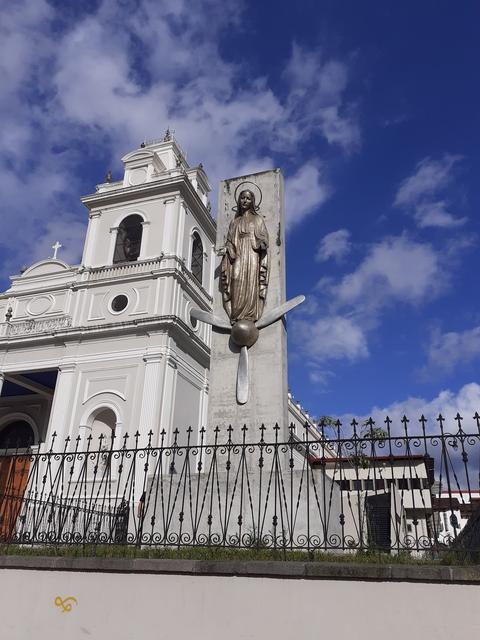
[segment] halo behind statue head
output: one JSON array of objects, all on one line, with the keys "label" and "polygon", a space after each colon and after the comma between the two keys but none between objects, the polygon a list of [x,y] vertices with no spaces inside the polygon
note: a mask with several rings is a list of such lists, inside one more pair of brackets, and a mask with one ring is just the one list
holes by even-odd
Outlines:
[{"label": "halo behind statue head", "polygon": [[[254,183],[249,181],[245,181],[238,184],[236,188],[234,193],[235,205],[237,204],[238,198],[242,191],[251,191],[255,198],[255,210],[259,209],[262,199],[262,192],[258,186]],[[237,208],[236,206],[232,209],[236,210]]]}]

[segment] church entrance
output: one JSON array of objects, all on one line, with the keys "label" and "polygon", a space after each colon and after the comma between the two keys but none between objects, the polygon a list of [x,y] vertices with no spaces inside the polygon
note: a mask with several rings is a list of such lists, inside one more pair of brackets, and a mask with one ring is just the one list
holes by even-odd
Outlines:
[{"label": "church entrance", "polygon": [[24,495],[28,481],[31,458],[28,452],[34,442],[34,433],[29,423],[22,420],[16,420],[4,426],[0,432],[0,541],[9,541],[14,533],[16,522],[22,506]]}]

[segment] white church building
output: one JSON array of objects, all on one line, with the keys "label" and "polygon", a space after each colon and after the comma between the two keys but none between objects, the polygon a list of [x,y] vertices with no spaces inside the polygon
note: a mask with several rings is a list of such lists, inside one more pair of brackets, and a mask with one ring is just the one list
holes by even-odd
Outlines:
[{"label": "white church building", "polygon": [[[59,258],[60,243],[54,244],[54,257],[37,262],[11,278],[11,287],[0,296],[0,451],[0,493],[14,495],[0,506],[0,536],[14,532],[28,478],[34,495],[39,482],[36,473],[29,472],[28,458],[12,463],[12,452],[29,450],[33,452],[84,450],[90,435],[95,449],[102,433],[107,439],[108,446],[119,450],[127,433],[142,447],[148,442],[152,447],[197,444],[203,426],[213,430],[216,425],[207,425],[211,337],[211,326],[190,317],[193,307],[211,312],[214,298],[216,224],[210,213],[208,180],[202,166],[190,167],[178,144],[168,131],[163,140],[147,143],[123,157],[124,179],[114,182],[109,175],[93,194],[81,198],[90,216],[81,264],[72,267]],[[360,476],[351,456],[341,460],[331,448],[309,450],[290,448],[291,462],[285,468],[300,501],[305,472],[321,486],[326,500],[327,487],[332,513],[331,529],[344,541],[347,530],[364,539],[348,509],[362,511],[372,491],[378,489],[370,478]],[[288,416],[295,439],[315,441],[320,437],[313,423],[289,393]],[[296,518],[299,531],[315,512],[318,532],[325,526],[321,509],[309,511],[302,496],[303,515]],[[390,505],[390,493],[382,484],[381,491],[388,504],[384,528],[392,540],[389,523],[404,514]],[[147,514],[144,489],[130,498],[142,527]],[[50,480],[47,501],[54,512],[63,476]],[[122,496],[113,463],[108,469],[117,485],[117,499]],[[25,502],[25,514],[35,509],[36,497]],[[147,479],[147,467],[140,466],[134,473]],[[168,482],[173,487],[175,468],[173,461]],[[110,481],[102,479],[102,487],[110,494]],[[81,486],[94,486],[89,475]],[[120,503],[109,515],[115,521]],[[344,507],[342,497],[346,496],[349,508]],[[150,505],[149,517],[157,511]],[[401,496],[402,511],[407,509]],[[37,459],[35,470],[42,465]]]},{"label": "white church building", "polygon": [[175,139],[167,132],[163,140],[145,144],[123,157],[124,179],[97,185],[96,192],[81,199],[88,211],[89,221],[81,264],[73,267],[63,262],[56,243],[54,257],[35,263],[11,279],[11,287],[0,296],[0,449],[49,444],[55,432],[58,446],[69,436],[71,440],[113,432],[120,447],[122,435],[153,431],[151,446],[158,446],[162,428],[170,439],[174,427],[197,429],[207,421],[210,327],[189,317],[192,306],[207,310],[212,306],[215,227],[208,199],[210,187],[202,166],[190,167]]}]

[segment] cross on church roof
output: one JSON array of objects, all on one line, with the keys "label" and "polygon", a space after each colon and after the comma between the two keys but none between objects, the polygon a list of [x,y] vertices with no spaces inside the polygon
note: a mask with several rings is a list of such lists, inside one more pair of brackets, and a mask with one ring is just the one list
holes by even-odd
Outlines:
[{"label": "cross on church roof", "polygon": [[56,242],[53,246],[52,244],[52,249],[54,249],[54,252],[53,259],[57,259],[57,254],[58,250],[64,245],[61,245],[57,240]]}]

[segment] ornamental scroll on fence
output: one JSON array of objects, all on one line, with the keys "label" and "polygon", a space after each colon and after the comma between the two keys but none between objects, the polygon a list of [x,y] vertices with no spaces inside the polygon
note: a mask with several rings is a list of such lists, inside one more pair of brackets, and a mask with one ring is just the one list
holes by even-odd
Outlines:
[{"label": "ornamental scroll on fence", "polygon": [[42,445],[37,453],[29,450],[4,450],[0,455],[0,539],[5,544],[38,545],[115,544],[157,547],[196,547],[265,548],[289,551],[352,553],[372,550],[390,553],[436,554],[461,540],[464,528],[480,503],[479,483],[480,417],[476,414],[468,430],[459,415],[448,425],[442,416],[430,423],[422,417],[413,433],[406,417],[397,424],[387,418],[380,429],[372,420],[359,424],[295,428],[292,424],[287,441],[279,441],[280,429],[260,427],[255,444],[246,428],[212,432],[187,430],[160,434],[158,446],[154,446],[153,433],[106,437],[68,440],[60,446],[55,436],[49,447]]}]

